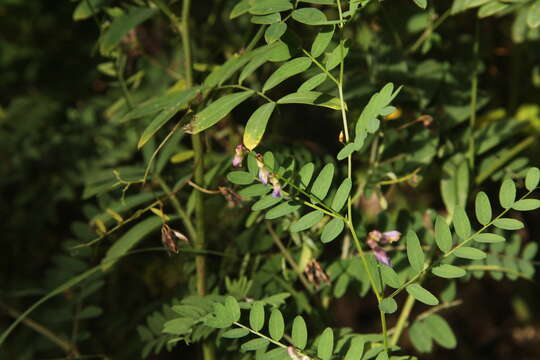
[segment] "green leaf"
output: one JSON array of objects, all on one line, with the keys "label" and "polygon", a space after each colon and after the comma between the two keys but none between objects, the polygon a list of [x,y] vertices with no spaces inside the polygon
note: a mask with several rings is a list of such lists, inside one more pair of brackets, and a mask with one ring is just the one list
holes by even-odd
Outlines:
[{"label": "green leaf", "polygon": [[249,172],[241,171],[232,171],[227,174],[227,180],[231,182],[232,183],[242,185],[248,185],[254,182],[255,178]]},{"label": "green leaf", "polygon": [[113,259],[118,259],[124,255],[129,251],[140,241],[147,235],[156,230],[162,225],[162,219],[156,216],[152,216],[139,222],[117,240],[114,243],[109,249],[101,262],[103,271],[107,271],[117,262]]},{"label": "green leaf", "polygon": [[97,13],[98,13],[104,2],[104,0],[83,0],[85,1],[80,1],[73,13],[73,20],[76,21],[87,19]]},{"label": "green leaf", "polygon": [[474,236],[473,239],[474,240],[481,243],[497,243],[504,242],[505,238],[499,235],[491,233],[482,233]]},{"label": "green leaf", "polygon": [[527,244],[523,250],[522,254],[522,258],[525,260],[533,260],[538,250],[538,244],[534,242],[531,242]]},{"label": "green leaf", "polygon": [[323,54],[326,49],[330,43],[334,34],[335,26],[325,26],[321,28],[318,34],[317,34],[311,47],[311,55],[316,58]]},{"label": "green leaf", "polygon": [[186,318],[177,318],[168,321],[163,324],[163,328],[162,332],[164,333],[177,335],[187,334],[191,329],[195,321],[194,319]]},{"label": "green leaf", "polygon": [[423,251],[419,240],[415,232],[411,230],[409,230],[406,235],[406,240],[407,256],[412,268],[417,272],[419,272],[423,270],[425,260],[425,256]]},{"label": "green leaf", "polygon": [[231,329],[224,332],[221,336],[225,338],[234,339],[244,337],[248,335],[249,334],[249,330],[242,328],[237,328],[235,329]]},{"label": "green leaf", "polygon": [[346,292],[351,279],[348,273],[342,273],[338,278],[337,282],[335,283],[334,290],[334,297],[337,298],[341,298]]},{"label": "green leaf", "polygon": [[204,318],[204,323],[208,326],[216,328],[226,328],[232,326],[233,320],[227,309],[223,304],[219,303],[213,303],[213,313],[208,317]]},{"label": "green leaf", "polygon": [[398,275],[393,268],[390,267],[385,265],[381,265],[380,267],[381,275],[383,282],[389,286],[396,289],[400,287],[402,283]]},{"label": "green leaf", "polygon": [[255,302],[252,306],[250,312],[249,320],[250,326],[253,330],[258,331],[259,331],[263,328],[265,320],[264,304],[261,302]]},{"label": "green leaf", "polygon": [[298,93],[308,92],[314,89],[321,84],[327,79],[327,74],[325,73],[320,73],[310,78],[303,83],[302,83],[298,89]]},{"label": "green leaf", "polygon": [[336,2],[336,0],[299,0],[299,2],[310,3],[314,4],[327,5],[334,5]]},{"label": "green leaf", "polygon": [[391,314],[395,312],[397,309],[397,305],[396,301],[393,298],[389,297],[391,298],[386,298],[381,301],[378,306],[381,311],[387,314]]},{"label": "green leaf", "polygon": [[435,267],[431,270],[433,274],[439,277],[451,279],[452,278],[457,278],[462,277],[466,275],[466,271],[464,269],[451,265],[447,264],[443,264]]},{"label": "green leaf", "polygon": [[247,187],[239,191],[238,194],[242,197],[247,197],[245,198],[261,196],[268,193],[270,191],[271,187],[258,183],[259,184],[254,184]]},{"label": "green leaf", "polygon": [[266,15],[278,12],[286,11],[292,9],[293,7],[289,0],[266,0],[260,1],[255,2],[249,10],[250,13],[254,15]]},{"label": "green leaf", "polygon": [[471,247],[467,247],[463,246],[463,247],[458,248],[454,251],[454,255],[457,257],[462,258],[473,260],[479,260],[483,259],[487,257],[487,254],[483,251],[479,249]]},{"label": "green leaf", "polygon": [[411,341],[413,345],[419,352],[423,353],[432,352],[432,339],[431,334],[427,327],[423,321],[415,321],[409,329],[409,336]]},{"label": "green leaf", "polygon": [[321,237],[321,241],[324,243],[328,243],[335,239],[342,232],[344,228],[344,221],[338,218],[334,218],[329,222],[325,226],[322,232]]},{"label": "green leaf", "polygon": [[312,186],[311,190],[311,194],[320,200],[324,200],[332,183],[333,178],[334,174],[334,165],[331,163],[327,163],[329,164],[325,165],[315,180]]},{"label": "green leaf", "polygon": [[291,224],[290,229],[291,232],[297,232],[305,230],[310,228],[321,221],[324,215],[324,213],[318,210],[313,211],[308,213],[303,216],[295,222]]},{"label": "green leaf", "polygon": [[413,297],[417,300],[425,304],[434,306],[439,304],[439,302],[437,298],[427,290],[418,284],[414,283],[406,287],[406,291]]},{"label": "green leaf", "polygon": [[317,356],[323,360],[329,360],[332,355],[334,344],[334,337],[333,332],[331,328],[327,327],[323,332],[319,339],[317,347]]},{"label": "green leaf", "polygon": [[129,7],[128,11],[123,15],[116,17],[105,31],[101,39],[100,49],[104,53],[108,53],[114,49],[128,32],[151,17],[157,12],[157,8]]},{"label": "green leaf", "polygon": [[528,171],[525,178],[525,185],[527,190],[532,191],[537,187],[540,181],[540,169],[536,168],[537,167],[533,167],[528,170]]},{"label": "green leaf", "polygon": [[264,338],[257,338],[248,341],[242,344],[240,348],[243,352],[249,351],[253,351],[264,348],[269,344],[268,340]]},{"label": "green leaf", "polygon": [[295,75],[303,72],[307,70],[311,65],[311,60],[307,57],[300,57],[291,60],[285,63],[278,68],[275,72],[270,75],[264,84],[262,91],[265,92],[273,88],[278,85],[282,82],[291,77]]},{"label": "green leaf", "polygon": [[516,187],[514,181],[508,177],[502,184],[499,193],[499,199],[501,206],[505,209],[511,208],[515,201],[516,193]]},{"label": "green leaf", "polygon": [[268,44],[270,44],[278,40],[283,36],[287,29],[287,24],[283,22],[279,22],[270,25],[265,32],[265,39]]},{"label": "green leaf", "polygon": [[527,23],[529,27],[534,28],[540,26],[540,3],[536,2],[529,8],[527,16]]},{"label": "green leaf", "polygon": [[299,209],[302,205],[294,203],[290,201],[289,202],[285,202],[278,205],[267,212],[265,216],[265,219],[270,220],[278,218],[289,214]]},{"label": "green leaf", "polygon": [[441,346],[447,349],[453,349],[457,346],[457,341],[455,336],[452,330],[446,321],[440,316],[436,314],[431,314],[427,318],[423,319],[427,329],[430,333],[431,337]]},{"label": "green leaf", "polygon": [[229,19],[233,19],[238,17],[246,13],[247,13],[251,6],[249,3],[249,0],[240,0],[233,8],[229,16]]},{"label": "green leaf", "polygon": [[513,204],[512,208],[519,211],[528,211],[535,210],[539,208],[540,208],[540,200],[536,199],[523,199],[518,201]]},{"label": "green leaf", "polygon": [[292,343],[297,349],[302,350],[304,349],[307,343],[307,327],[305,322],[302,316],[296,316],[293,323],[292,328]]},{"label": "green leaf", "polygon": [[225,297],[225,306],[231,317],[234,322],[239,321],[241,313],[240,314],[240,309],[239,305],[237,301],[234,297],[230,296]]},{"label": "green leaf", "polygon": [[283,337],[284,331],[284,321],[282,313],[277,309],[273,309],[271,313],[269,321],[269,331],[271,338],[277,341],[278,341]]},{"label": "green leaf", "polygon": [[225,95],[212,103],[196,115],[194,121],[192,121],[189,127],[190,133],[196,134],[205,130],[218,122],[230,113],[233,109],[253,95],[254,91],[250,90],[241,92]]},{"label": "green leaf", "polygon": [[365,344],[365,340],[358,336],[352,339],[350,347],[345,356],[344,360],[354,360],[361,359],[364,351]]},{"label": "green leaf", "polygon": [[241,72],[239,76],[239,83],[241,83],[256,70],[261,66],[268,61],[278,61],[272,59],[279,59],[279,61],[284,61],[290,58],[290,51],[287,45],[281,41],[276,41],[271,44],[264,46],[262,51],[251,59],[245,66]]},{"label": "green leaf", "polygon": [[325,65],[326,69],[329,71],[333,69],[341,63],[342,59],[346,58],[348,54],[349,50],[349,46],[347,42],[341,42],[341,44],[335,47],[326,60]]},{"label": "green leaf", "polygon": [[485,225],[491,221],[492,217],[492,211],[489,199],[485,192],[482,191],[477,194],[475,201],[475,211],[477,219],[480,224]]},{"label": "green leaf", "polygon": [[417,6],[423,9],[426,9],[427,5],[427,0],[413,0]]},{"label": "green leaf", "polygon": [[310,7],[298,9],[292,12],[292,18],[297,21],[304,24],[311,25],[319,25],[325,23],[327,20],[326,15],[320,10],[316,8]]},{"label": "green leaf", "polygon": [[262,138],[266,129],[267,123],[273,112],[276,106],[276,103],[272,102],[263,105],[258,108],[251,116],[248,121],[244,132],[243,141],[245,146],[250,150],[252,150],[258,145]]},{"label": "green leaf", "polygon": [[350,178],[346,178],[341,184],[336,192],[332,202],[331,208],[337,212],[339,212],[343,207],[346,203],[350,193],[352,187],[352,183]]},{"label": "green leaf", "polygon": [[289,94],[281,98],[276,102],[279,104],[304,104],[317,106],[324,107],[336,110],[341,110],[341,103],[339,99],[326,94],[314,91],[305,91],[303,92],[297,92]]},{"label": "green leaf", "polygon": [[281,21],[281,18],[280,13],[273,13],[271,14],[259,16],[254,16],[249,20],[253,23],[256,24],[267,25],[279,22]]},{"label": "green leaf", "polygon": [[450,231],[449,227],[444,218],[437,216],[435,223],[435,240],[440,250],[445,253],[449,251],[452,247],[452,235]]},{"label": "green leaf", "polygon": [[466,239],[470,235],[471,231],[471,227],[470,222],[467,215],[463,207],[459,206],[455,207],[453,219],[454,228],[457,235],[462,239]]},{"label": "green leaf", "polygon": [[266,195],[256,202],[253,205],[251,209],[253,211],[258,211],[263,210],[275,205],[276,204],[282,200],[282,198],[273,197],[272,195]]},{"label": "green leaf", "polygon": [[508,218],[500,218],[493,221],[493,225],[501,229],[506,230],[518,230],[523,228],[524,224],[520,221],[516,219]]},{"label": "green leaf", "polygon": [[309,185],[314,172],[315,167],[313,163],[312,164],[311,162],[306,164],[300,169],[298,174],[299,178],[299,187],[302,189],[306,189]]}]

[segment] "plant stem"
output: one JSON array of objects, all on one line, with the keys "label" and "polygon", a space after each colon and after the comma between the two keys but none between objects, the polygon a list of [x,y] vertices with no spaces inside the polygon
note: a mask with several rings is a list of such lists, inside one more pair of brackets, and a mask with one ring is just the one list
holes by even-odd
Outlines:
[{"label": "plant stem", "polygon": [[195,229],[191,220],[187,214],[182,207],[176,195],[172,192],[170,188],[166,183],[159,175],[154,175],[155,179],[163,190],[167,195],[171,202],[173,206],[182,220],[190,238],[195,240],[197,235]]},{"label": "plant stem", "polygon": [[256,45],[261,38],[265,31],[267,27],[267,25],[264,25],[260,27],[259,28],[253,39],[250,42],[246,48],[246,51],[252,50]]},{"label": "plant stem", "polygon": [[415,302],[415,298],[410,295],[409,294],[402,309],[395,328],[390,344],[395,346],[398,342],[401,334],[404,328],[412,309]]},{"label": "plant stem", "polygon": [[476,120],[477,99],[478,77],[478,67],[479,45],[479,22],[477,19],[476,21],[474,42],[473,45],[473,69],[471,85],[471,96],[470,111],[469,134],[469,143],[468,156],[470,171],[474,170],[475,162],[475,131],[474,131]]},{"label": "plant stem", "polygon": [[427,28],[417,40],[407,51],[407,53],[412,53],[416,52],[421,45],[426,41],[436,28],[437,29],[451,14],[451,8],[450,8],[444,12],[433,24],[433,25]]}]

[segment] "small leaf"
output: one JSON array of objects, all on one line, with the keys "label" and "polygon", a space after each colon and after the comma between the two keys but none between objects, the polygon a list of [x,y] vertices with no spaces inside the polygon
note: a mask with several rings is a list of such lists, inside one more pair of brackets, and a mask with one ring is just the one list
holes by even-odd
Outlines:
[{"label": "small leaf", "polygon": [[427,6],[427,0],[413,0],[418,7],[420,7],[420,8],[425,10]]},{"label": "small leaf", "polygon": [[454,255],[457,257],[462,258],[473,260],[479,260],[483,259],[487,257],[487,254],[483,251],[482,250],[471,247],[467,247],[463,246],[463,247],[458,248],[454,251]]},{"label": "small leaf", "polygon": [[307,327],[305,322],[302,316],[296,316],[293,323],[292,328],[292,344],[300,350],[304,349],[307,343]]},{"label": "small leaf", "polygon": [[[537,187],[540,181],[540,171],[537,167],[533,167],[528,170],[525,180],[525,185],[527,190],[532,191]],[[536,7],[540,9],[540,5],[539,7],[536,3]]]},{"label": "small leaf", "polygon": [[431,336],[438,344],[447,349],[453,349],[457,346],[457,341],[455,336],[452,330],[448,324],[443,318],[436,314],[432,314],[423,320]]},{"label": "small leaf", "polygon": [[395,300],[394,299],[390,297],[391,298],[386,298],[382,300],[379,304],[379,309],[383,312],[387,314],[391,314],[395,312],[397,309],[397,304]]},{"label": "small leaf", "polygon": [[270,220],[278,218],[289,214],[297,210],[302,206],[293,202],[289,201],[290,202],[286,202],[282,203],[268,211],[265,216],[265,219]]},{"label": "small leaf", "polygon": [[527,23],[529,27],[534,28],[540,26],[540,3],[537,2],[532,4],[528,10],[527,19]]},{"label": "small leaf", "polygon": [[335,239],[342,232],[344,228],[344,221],[338,218],[334,218],[325,226],[321,235],[321,241],[324,243],[328,243]]},{"label": "small leaf", "polygon": [[306,164],[300,169],[298,174],[299,178],[299,187],[302,189],[306,189],[310,182],[314,172],[315,167],[313,163],[312,164],[311,162]]},{"label": "small leaf", "polygon": [[227,180],[231,182],[232,183],[242,185],[248,185],[254,182],[255,178],[248,172],[242,171],[232,171],[227,174]]},{"label": "small leaf", "polygon": [[334,174],[334,165],[331,163],[327,163],[321,171],[315,180],[312,186],[311,190],[311,194],[320,200],[324,200],[332,183],[332,181]]},{"label": "small leaf", "polygon": [[239,321],[241,313],[240,314],[240,309],[239,305],[237,301],[234,297],[230,296],[227,296],[225,300],[225,306],[227,309],[233,321]]},{"label": "small leaf", "polygon": [[269,331],[270,335],[274,340],[278,341],[283,337],[284,331],[284,321],[282,313],[277,309],[273,309],[271,313],[269,321]]},{"label": "small leaf", "polygon": [[445,253],[449,251],[452,247],[452,235],[450,231],[449,227],[446,222],[441,216],[437,216],[435,223],[435,238],[437,245],[441,251]]},{"label": "small leaf", "polygon": [[536,199],[525,199],[517,201],[513,204],[512,208],[519,211],[528,211],[535,210],[539,208],[540,208],[540,200]]},{"label": "small leaf", "polygon": [[337,281],[334,287],[334,297],[337,298],[341,298],[346,292],[351,279],[349,275],[350,274],[344,273],[339,276]]},{"label": "small leaf", "polygon": [[272,102],[263,105],[258,108],[251,116],[247,122],[243,137],[243,142],[246,147],[250,150],[252,150],[258,145],[262,138],[266,129],[267,123],[273,112],[276,106],[276,103]]},{"label": "small leaf", "polygon": [[248,335],[249,333],[250,332],[246,329],[242,328],[238,328],[234,329],[231,329],[224,332],[221,336],[225,338],[234,339],[243,337]]},{"label": "small leaf", "polygon": [[255,302],[252,306],[250,312],[249,320],[250,326],[253,330],[258,331],[259,331],[263,328],[265,320],[265,317],[264,306],[262,302]]},{"label": "small leaf", "polygon": [[333,50],[329,55],[326,60],[325,66],[328,71],[332,70],[342,62],[342,59],[345,59],[348,54],[349,50],[349,43],[347,42],[341,42],[341,44],[336,46]]},{"label": "small leaf", "polygon": [[414,283],[406,287],[406,291],[413,297],[417,300],[425,304],[434,306],[439,304],[439,302],[437,298],[427,290],[418,284]]},{"label": "small leaf", "polygon": [[278,12],[286,11],[292,9],[293,7],[289,0],[267,0],[263,1],[252,2],[253,4],[249,10],[250,13],[254,15],[266,15]]},{"label": "small leaf", "polygon": [[271,14],[259,16],[256,15],[251,17],[250,21],[255,24],[266,25],[276,23],[281,21],[281,17],[280,13],[273,13]]},{"label": "small leaf", "polygon": [[314,89],[321,84],[327,79],[327,77],[326,73],[320,73],[310,78],[300,85],[299,89],[298,87],[298,92],[300,93],[304,92],[308,92]]},{"label": "small leaf", "polygon": [[345,356],[344,360],[354,360],[361,359],[362,355],[364,351],[365,344],[365,340],[363,339],[359,336],[357,336],[352,339],[350,347]]},{"label": "small leaf", "polygon": [[317,25],[325,23],[327,19],[324,13],[320,10],[316,8],[310,7],[298,9],[292,12],[292,18],[297,21],[304,24],[311,25]]},{"label": "small leaf", "polygon": [[499,199],[501,206],[505,209],[511,208],[515,201],[516,191],[516,187],[514,181],[508,177],[502,184],[499,193]]},{"label": "small leaf", "polygon": [[524,224],[520,221],[516,219],[508,218],[500,218],[493,221],[493,225],[501,229],[506,230],[518,230],[523,228]]},{"label": "small leaf", "polygon": [[195,115],[195,119],[190,125],[190,129],[191,133],[195,134],[205,130],[218,122],[228,114],[237,106],[246,100],[254,94],[254,91],[250,90],[248,91],[240,92],[226,95],[220,98],[209,105],[200,112]]},{"label": "small leaf", "polygon": [[431,352],[433,344],[430,332],[423,321],[415,321],[409,329],[409,336],[412,344],[418,351],[422,353]]},{"label": "small leaf", "polygon": [[336,192],[332,202],[331,208],[337,212],[339,212],[343,207],[346,203],[350,193],[352,187],[352,183],[350,178],[346,178],[341,184]]},{"label": "small leaf", "polygon": [[471,227],[470,222],[467,215],[465,211],[461,206],[457,205],[454,211],[453,222],[455,231],[458,236],[462,239],[466,239],[470,235],[471,231]]},{"label": "small leaf", "polygon": [[282,82],[291,77],[295,75],[303,72],[307,70],[311,65],[311,60],[307,57],[300,57],[291,60],[285,63],[278,68],[275,72],[270,75],[264,84],[262,91],[265,92],[273,88],[278,85]]},{"label": "small leaf", "polygon": [[406,236],[406,240],[407,256],[412,268],[417,272],[422,271],[424,266],[425,256],[423,251],[419,240],[415,232],[410,229]]},{"label": "small leaf", "polygon": [[317,34],[311,47],[311,52],[312,56],[316,58],[320,56],[326,49],[330,43],[335,31],[335,26],[325,26],[321,28],[318,34]]},{"label": "small leaf", "polygon": [[247,342],[242,344],[240,348],[243,352],[249,351],[253,351],[264,348],[269,344],[269,340],[262,338],[258,338],[250,340]]},{"label": "small leaf", "polygon": [[474,240],[481,243],[497,243],[504,242],[505,238],[497,234],[489,233],[482,233],[474,236],[473,239]]},{"label": "small leaf", "polygon": [[283,199],[274,197],[271,195],[266,195],[256,202],[253,205],[251,209],[253,211],[258,211],[266,209],[280,202]]},{"label": "small leaf", "polygon": [[157,12],[157,8],[138,7],[129,7],[128,11],[124,14],[113,19],[112,23],[110,25],[104,32],[101,38],[101,48],[102,52],[107,53],[111,52],[121,41],[128,32],[151,17]]},{"label": "small leaf", "polygon": [[233,8],[229,16],[229,19],[233,19],[247,13],[250,8],[249,0],[240,0]]},{"label": "small leaf", "polygon": [[310,228],[316,224],[320,222],[324,215],[324,213],[318,210],[313,211],[308,213],[303,216],[298,220],[292,224],[291,223],[290,230],[292,232],[297,232],[305,230]]},{"label": "small leaf", "polygon": [[323,332],[319,339],[317,350],[317,356],[323,360],[329,360],[332,355],[334,344],[334,337],[333,332],[331,328],[326,328]]},{"label": "small leaf", "polygon": [[527,244],[523,250],[522,257],[525,260],[533,260],[538,250],[538,244],[534,242],[531,242]]},{"label": "small leaf", "polygon": [[276,102],[279,104],[304,104],[317,106],[324,107],[336,110],[341,110],[341,103],[339,99],[323,93],[314,91],[308,91],[300,92],[301,91],[289,94],[281,98]]},{"label": "small leaf", "polygon": [[446,278],[457,278],[462,277],[466,275],[466,271],[464,269],[451,265],[447,264],[443,264],[435,267],[431,270],[433,274],[439,277]]},{"label": "small leaf", "polygon": [[254,184],[247,187],[239,191],[238,194],[242,197],[247,197],[245,198],[261,196],[268,193],[269,192],[271,188],[262,184],[258,183],[260,184]]},{"label": "small leaf", "polygon": [[381,265],[380,267],[381,275],[383,282],[389,286],[396,289],[400,287],[402,283],[398,275],[393,268],[390,267],[385,265]]},{"label": "small leaf", "polygon": [[475,202],[475,211],[477,219],[480,224],[485,225],[491,221],[492,217],[492,211],[489,199],[485,192],[479,192],[476,197]]},{"label": "small leaf", "polygon": [[265,39],[268,44],[270,44],[280,39],[286,31],[287,29],[287,24],[283,22],[279,22],[270,25],[265,32]]}]

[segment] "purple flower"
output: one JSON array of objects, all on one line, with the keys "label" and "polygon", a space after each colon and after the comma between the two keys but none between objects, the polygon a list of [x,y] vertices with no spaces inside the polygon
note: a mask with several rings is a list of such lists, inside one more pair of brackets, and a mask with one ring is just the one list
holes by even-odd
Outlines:
[{"label": "purple flower", "polygon": [[258,176],[260,180],[264,185],[268,185],[269,176],[269,172],[267,168],[265,166],[263,162],[263,159],[261,154],[257,154],[256,159],[259,170]]},{"label": "purple flower", "polygon": [[244,156],[246,150],[244,146],[241,144],[240,144],[236,146],[235,150],[235,154],[233,159],[232,162],[233,167],[238,167],[242,166],[242,164]]},{"label": "purple flower", "polygon": [[388,266],[392,266],[389,256],[386,252],[380,245],[390,244],[399,240],[402,234],[398,231],[389,231],[382,233],[377,230],[375,230],[368,233],[368,237],[366,243],[371,248],[374,255],[378,261]]},{"label": "purple flower", "polygon": [[381,243],[385,244],[387,243],[391,243],[395,242],[399,240],[401,236],[401,233],[398,231],[393,230],[395,231],[390,231],[382,233]]},{"label": "purple flower", "polygon": [[386,265],[391,267],[392,265],[388,255],[384,249],[378,246],[372,250],[374,255],[378,261]]},{"label": "purple flower", "polygon": [[271,177],[270,176],[270,181],[273,187],[272,196],[276,198],[278,198],[282,196],[281,190],[281,186],[278,179],[277,178],[273,173]]}]

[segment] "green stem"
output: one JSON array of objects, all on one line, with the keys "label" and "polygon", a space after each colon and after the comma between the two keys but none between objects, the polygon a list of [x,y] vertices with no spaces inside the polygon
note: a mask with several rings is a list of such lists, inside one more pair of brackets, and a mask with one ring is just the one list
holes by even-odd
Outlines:
[{"label": "green stem", "polygon": [[260,27],[254,37],[250,42],[246,48],[246,51],[249,51],[253,49],[261,38],[265,31],[267,27],[267,25],[264,25]]},{"label": "green stem", "polygon": [[429,37],[451,14],[451,8],[450,8],[444,12],[433,24],[433,25],[427,28],[417,40],[407,51],[407,53],[413,53],[417,51],[418,49]]},{"label": "green stem", "polygon": [[395,346],[398,342],[401,334],[407,322],[407,320],[410,315],[412,309],[415,302],[415,298],[410,295],[408,295],[400,314],[390,344]]},{"label": "green stem", "polygon": [[223,89],[226,88],[234,88],[243,90],[248,91],[252,91],[267,101],[272,103],[274,101],[263,93],[254,89],[241,85],[223,85],[218,87]]},{"label": "green stem", "polygon": [[182,207],[177,197],[163,179],[158,175],[154,175],[155,179],[163,190],[167,195],[171,202],[173,206],[182,220],[187,231],[190,239],[196,239],[196,232],[191,220],[187,214]]},{"label": "green stem", "polygon": [[468,150],[469,166],[471,170],[474,170],[475,160],[475,131],[474,131],[476,120],[477,99],[478,77],[478,68],[479,46],[479,22],[480,21],[476,20],[476,25],[474,42],[473,47],[473,71],[471,85],[470,121],[469,124],[469,148]]}]

